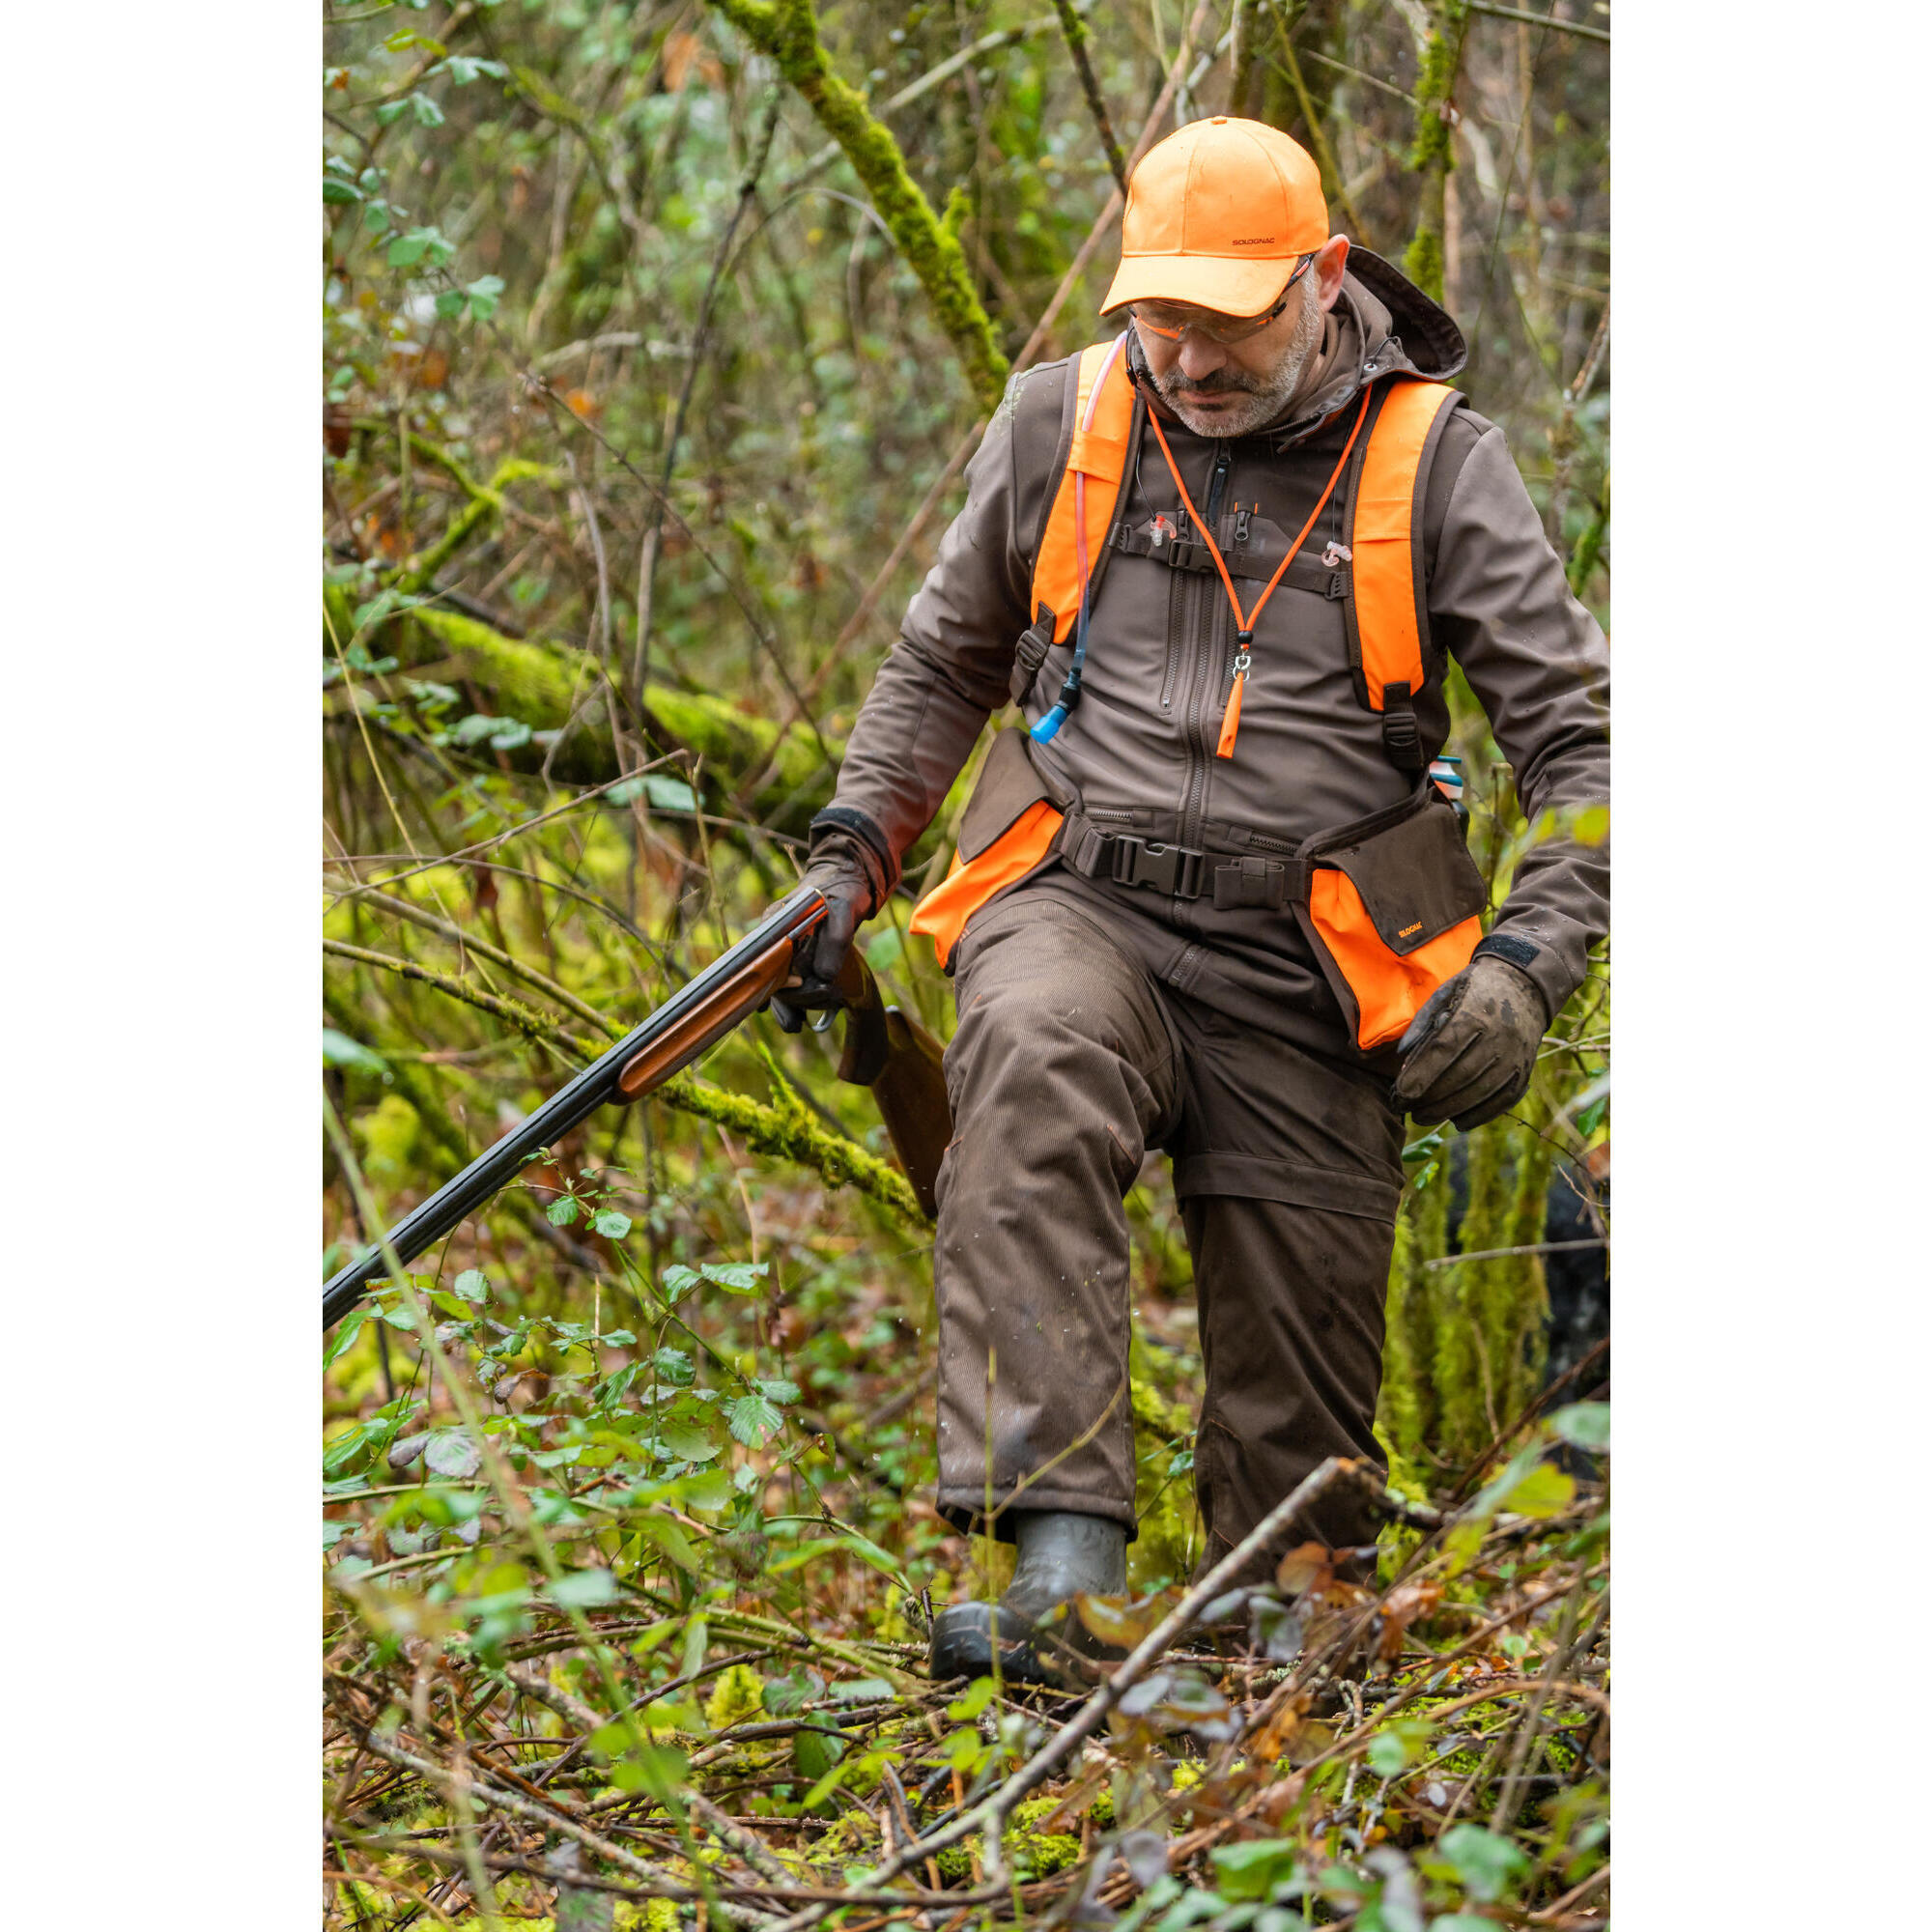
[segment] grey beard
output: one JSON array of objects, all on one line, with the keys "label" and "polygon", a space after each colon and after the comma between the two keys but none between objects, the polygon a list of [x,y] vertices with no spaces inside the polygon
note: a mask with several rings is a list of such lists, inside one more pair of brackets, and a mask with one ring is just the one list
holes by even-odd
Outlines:
[{"label": "grey beard", "polygon": [[1216,393],[1243,392],[1249,400],[1227,411],[1209,415],[1193,409],[1179,391],[1183,385],[1178,364],[1164,379],[1154,378],[1161,398],[1190,431],[1207,439],[1243,437],[1272,422],[1286,408],[1321,344],[1324,312],[1317,300],[1305,298],[1294,331],[1275,370],[1264,379],[1223,368],[1208,385]]}]

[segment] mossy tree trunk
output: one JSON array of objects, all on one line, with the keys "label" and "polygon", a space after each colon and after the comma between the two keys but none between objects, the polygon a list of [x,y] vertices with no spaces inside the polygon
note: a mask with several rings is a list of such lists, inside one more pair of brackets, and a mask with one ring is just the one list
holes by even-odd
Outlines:
[{"label": "mossy tree trunk", "polygon": [[1418,122],[1406,165],[1421,178],[1421,193],[1416,224],[1404,260],[1405,272],[1431,298],[1440,302],[1444,293],[1444,238],[1448,175],[1453,165],[1454,95],[1469,14],[1465,0],[1431,0],[1429,31],[1420,50],[1420,71],[1416,92]]},{"label": "mossy tree trunk", "polygon": [[753,44],[772,59],[846,156],[902,254],[924,288],[940,325],[953,344],[980,408],[989,412],[998,405],[1009,367],[995,339],[991,321],[976,293],[952,209],[943,222],[909,172],[895,136],[868,111],[863,96],[832,71],[810,0],[711,0],[711,4]]}]

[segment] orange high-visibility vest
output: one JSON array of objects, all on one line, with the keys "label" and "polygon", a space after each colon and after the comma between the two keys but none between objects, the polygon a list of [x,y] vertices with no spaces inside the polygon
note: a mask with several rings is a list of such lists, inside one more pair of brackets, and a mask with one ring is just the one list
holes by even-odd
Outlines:
[{"label": "orange high-visibility vest", "polygon": [[[1393,762],[1417,772],[1423,763],[1412,705],[1428,678],[1421,641],[1427,630],[1421,508],[1426,458],[1457,393],[1439,383],[1388,379],[1355,460],[1344,512],[1350,569],[1345,611],[1357,699],[1384,718],[1384,741]],[[1061,643],[1072,633],[1097,559],[1107,547],[1127,462],[1135,394],[1122,338],[1084,349],[1078,360],[1072,435],[1033,568],[1031,598],[1036,624]],[[1467,964],[1482,932],[1479,917],[1465,919],[1402,955],[1385,945],[1351,880],[1340,868],[1321,867],[1310,885],[1308,920],[1352,997],[1357,1044],[1366,1050],[1397,1038],[1431,992]],[[909,926],[931,937],[944,967],[973,912],[1047,862],[1059,834],[1063,813],[1043,802],[1029,809],[1004,835],[968,862],[955,856],[949,875],[919,903]]]}]

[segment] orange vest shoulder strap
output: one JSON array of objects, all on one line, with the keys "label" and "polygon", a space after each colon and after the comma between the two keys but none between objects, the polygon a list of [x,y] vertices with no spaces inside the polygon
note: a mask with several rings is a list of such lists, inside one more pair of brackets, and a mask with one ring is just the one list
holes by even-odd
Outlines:
[{"label": "orange vest shoulder strap", "polygon": [[1385,396],[1372,424],[1351,503],[1350,548],[1353,613],[1359,643],[1362,696],[1371,710],[1384,711],[1390,685],[1406,686],[1396,700],[1412,699],[1426,682],[1422,646],[1426,612],[1421,536],[1421,485],[1437,428],[1458,399],[1458,392],[1443,384],[1416,380],[1398,380]]},{"label": "orange vest shoulder strap", "polygon": [[1110,528],[1125,467],[1135,396],[1125,352],[1125,332],[1115,340],[1087,347],[1079,356],[1072,436],[1065,466],[1045,525],[1033,572],[1031,599],[1036,619],[1043,607],[1053,611],[1055,641],[1063,641],[1074,628],[1082,589],[1096,566]]}]

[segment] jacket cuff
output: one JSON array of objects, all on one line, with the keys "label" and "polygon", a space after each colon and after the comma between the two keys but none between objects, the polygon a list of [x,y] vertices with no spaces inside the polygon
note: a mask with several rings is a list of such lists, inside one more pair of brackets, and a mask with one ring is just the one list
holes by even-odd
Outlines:
[{"label": "jacket cuff", "polygon": [[810,822],[810,854],[815,858],[833,838],[849,842],[859,847],[872,880],[875,911],[898,882],[900,869],[889,837],[868,815],[855,808],[834,805],[821,810]]},{"label": "jacket cuff", "polygon": [[1549,950],[1517,934],[1508,932],[1492,932],[1476,945],[1471,959],[1493,957],[1516,969],[1534,985],[1546,1007],[1544,1030],[1548,1031],[1575,987],[1565,983],[1567,977],[1557,956]]}]

